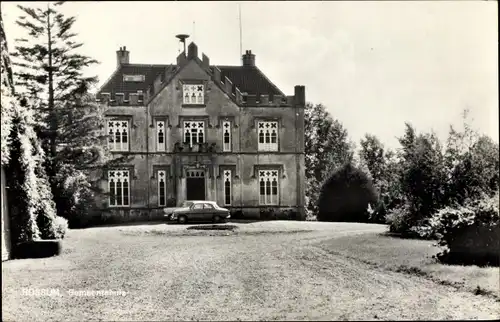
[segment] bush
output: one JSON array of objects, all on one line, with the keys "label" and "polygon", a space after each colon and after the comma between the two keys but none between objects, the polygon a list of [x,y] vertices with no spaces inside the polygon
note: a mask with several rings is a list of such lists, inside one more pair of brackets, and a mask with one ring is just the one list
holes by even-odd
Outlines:
[{"label": "bush", "polygon": [[55,238],[58,239],[63,239],[68,229],[68,222],[65,218],[58,216],[56,216],[54,223]]},{"label": "bush", "polygon": [[231,219],[242,219],[244,218],[243,213],[241,209],[231,209],[230,212]]},{"label": "bush", "polygon": [[55,256],[60,254],[62,248],[60,240],[37,240],[35,241],[23,242],[19,244],[14,248],[12,253],[12,257],[16,259],[37,258],[42,258]]},{"label": "bush", "polygon": [[471,263],[482,264],[488,263],[498,265],[498,251],[500,248],[500,233],[499,198],[497,193],[494,197],[485,197],[458,208],[446,207],[438,212],[428,221],[427,225],[415,230],[420,231],[423,236],[434,236],[438,238],[438,245],[444,248],[443,252],[438,255],[441,260],[446,261],[461,262],[465,264]]},{"label": "bush", "polygon": [[392,233],[398,233],[403,234],[408,231],[409,226],[408,221],[409,216],[410,218],[409,208],[405,203],[393,209],[386,216],[386,222],[389,226],[389,231]]},{"label": "bush", "polygon": [[377,193],[368,175],[359,169],[348,163],[337,170],[333,174],[325,183],[322,188],[319,200],[319,205],[318,221],[343,222],[370,222],[368,210],[368,204],[377,205]]},{"label": "bush", "polygon": [[271,208],[261,208],[260,211],[260,219],[263,220],[300,220],[300,214],[297,210],[293,209],[285,209],[273,208],[269,207]]},{"label": "bush", "polygon": [[88,174],[81,171],[71,171],[71,169],[62,167],[55,179],[56,181],[56,190],[55,197],[57,208],[57,215],[66,219],[70,228],[81,228],[90,226],[100,223],[100,210],[97,204],[98,190],[94,188],[89,180]]}]

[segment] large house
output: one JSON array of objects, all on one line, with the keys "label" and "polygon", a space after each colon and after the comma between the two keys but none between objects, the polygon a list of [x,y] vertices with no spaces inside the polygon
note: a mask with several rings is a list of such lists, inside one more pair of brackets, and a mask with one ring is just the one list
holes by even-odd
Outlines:
[{"label": "large house", "polygon": [[134,219],[140,217],[151,218],[159,215],[165,206],[172,206],[186,200],[211,200],[234,211],[240,210],[245,217],[258,217],[262,208],[276,208],[296,211],[304,219],[304,124],[305,86],[295,86],[293,96],[287,96],[270,81],[255,64],[255,55],[249,50],[243,55],[241,66],[211,65],[205,53],[199,59],[197,44],[191,43],[177,58],[177,64],[165,65],[134,64],[129,61],[130,55],[125,46],[117,51],[117,68],[99,91],[98,98],[106,107],[106,130],[109,136],[108,146],[115,156],[127,156],[129,161],[117,167],[106,169],[101,184],[109,193],[109,199],[103,203],[112,215]]}]

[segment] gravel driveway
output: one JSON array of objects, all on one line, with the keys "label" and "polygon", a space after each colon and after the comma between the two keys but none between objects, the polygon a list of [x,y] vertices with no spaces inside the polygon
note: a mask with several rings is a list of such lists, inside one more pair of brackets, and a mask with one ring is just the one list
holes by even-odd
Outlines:
[{"label": "gravel driveway", "polygon": [[[498,319],[499,303],[492,299],[465,292],[415,276],[375,269],[357,261],[327,253],[315,245],[322,240],[351,235],[382,232],[386,228],[378,225],[293,222],[267,222],[250,224],[239,224],[239,233],[228,236],[183,236],[178,233],[185,230],[185,226],[136,226],[90,229],[71,232],[65,243],[65,253],[58,257],[41,260],[20,260],[3,263],[3,320],[100,320],[281,320],[468,319]],[[20,294],[19,287],[43,288],[54,287],[64,289],[125,290],[126,296],[88,297],[63,296],[57,297],[28,297]],[[48,285],[39,274],[52,274],[53,281]],[[18,281],[29,273],[30,280]]]}]

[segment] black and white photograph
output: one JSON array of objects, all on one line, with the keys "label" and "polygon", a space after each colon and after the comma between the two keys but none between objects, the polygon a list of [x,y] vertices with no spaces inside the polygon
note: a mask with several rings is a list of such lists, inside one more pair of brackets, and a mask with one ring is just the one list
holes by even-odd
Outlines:
[{"label": "black and white photograph", "polygon": [[259,321],[500,320],[500,204],[498,1],[2,1],[0,16],[1,70],[1,131],[2,321]]}]

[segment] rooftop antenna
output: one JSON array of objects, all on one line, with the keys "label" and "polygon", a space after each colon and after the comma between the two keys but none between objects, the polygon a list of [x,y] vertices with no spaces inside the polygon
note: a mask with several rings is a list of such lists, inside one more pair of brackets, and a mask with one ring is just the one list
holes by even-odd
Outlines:
[{"label": "rooftop antenna", "polygon": [[242,27],[241,10],[241,4],[240,2],[238,6],[239,8],[239,33],[240,39],[239,44],[240,48],[240,58],[242,55]]},{"label": "rooftop antenna", "polygon": [[193,43],[195,40],[195,21],[193,21]]},{"label": "rooftop antenna", "polygon": [[185,54],[186,52],[186,39],[189,38],[189,35],[185,34],[177,34],[179,35],[175,35],[177,36],[175,37],[179,39],[182,44],[183,42],[183,49]]}]

